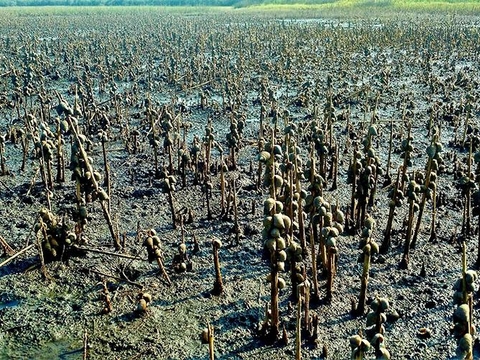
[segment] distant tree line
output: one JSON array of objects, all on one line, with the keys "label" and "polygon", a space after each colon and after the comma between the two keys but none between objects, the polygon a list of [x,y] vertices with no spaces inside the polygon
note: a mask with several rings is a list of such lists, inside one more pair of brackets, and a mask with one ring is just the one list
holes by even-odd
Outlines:
[{"label": "distant tree line", "polygon": [[152,6],[229,6],[242,7],[263,4],[291,4],[295,3],[312,4],[322,4],[335,2],[339,0],[0,0],[0,7],[21,6],[143,6],[147,5]]},{"label": "distant tree line", "polygon": [[17,6],[143,6],[145,5],[172,6],[234,6],[237,0],[0,0],[0,7]]},{"label": "distant tree line", "polygon": [[[340,0],[0,0],[0,7],[15,6],[142,6],[146,5],[155,6],[233,6],[240,7],[263,4],[293,4],[297,3],[306,4],[317,4],[334,3]],[[392,4],[394,2],[401,4],[406,3],[410,4],[421,3],[429,4],[430,3],[443,2],[452,4],[461,3],[477,3],[479,0],[382,0],[351,0],[358,5],[364,5],[383,6]]]}]

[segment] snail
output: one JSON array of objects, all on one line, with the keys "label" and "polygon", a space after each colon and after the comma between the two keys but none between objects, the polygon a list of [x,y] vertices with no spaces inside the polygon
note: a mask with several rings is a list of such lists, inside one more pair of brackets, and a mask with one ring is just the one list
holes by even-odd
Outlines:
[{"label": "snail", "polygon": [[139,293],[137,297],[138,301],[137,303],[136,312],[141,315],[145,314],[149,305],[149,304],[152,300],[152,296],[148,293]]}]

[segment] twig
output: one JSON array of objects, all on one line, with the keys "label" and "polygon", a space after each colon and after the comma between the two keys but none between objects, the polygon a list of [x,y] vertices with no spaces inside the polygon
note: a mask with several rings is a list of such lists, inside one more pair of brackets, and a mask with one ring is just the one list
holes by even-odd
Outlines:
[{"label": "twig", "polygon": [[105,301],[105,307],[104,307],[102,312],[103,314],[107,314],[112,312],[113,308],[111,300],[110,294],[107,287],[106,280],[102,283],[102,291],[103,291],[102,295]]},{"label": "twig", "polygon": [[187,91],[195,89],[201,87],[210,83],[214,80],[213,79],[208,81],[207,81],[203,83],[199,84],[196,85],[186,89],[183,91]]},{"label": "twig", "polygon": [[85,360],[87,360],[88,356],[88,333],[86,328],[84,333],[83,340],[83,355],[82,359]]},{"label": "twig", "polygon": [[6,185],[2,180],[0,180],[0,184],[7,190],[13,194],[14,192],[11,188]]},{"label": "twig", "polygon": [[0,244],[3,248],[4,254],[8,255],[6,256],[11,256],[15,254],[15,252],[1,235],[0,236]]},{"label": "twig", "polygon": [[86,270],[93,273],[98,275],[112,278],[119,281],[123,281],[140,288],[143,289],[143,285],[140,284],[132,281],[125,277],[125,278],[120,277],[102,272],[97,270],[95,270],[88,268],[90,269],[84,269]]},{"label": "twig", "polygon": [[139,258],[138,256],[134,256],[126,254],[122,254],[113,252],[84,247],[76,246],[72,246],[76,249],[83,251],[98,253],[106,255],[114,256],[124,258],[135,260],[139,259],[137,260],[147,261],[147,260]]},{"label": "twig", "polygon": [[116,95],[114,95],[114,96],[107,99],[95,105],[98,107],[102,106],[112,101]]},{"label": "twig", "polygon": [[213,325],[208,324],[208,335],[209,353],[209,358],[210,360],[214,360],[215,359],[214,350],[214,329]]},{"label": "twig", "polygon": [[35,246],[35,244],[31,244],[29,245],[15,254],[11,256],[7,259],[1,263],[0,262],[0,267],[4,266],[5,265],[19,256],[29,250]]},{"label": "twig", "polygon": [[[112,302],[114,302],[116,298],[116,297],[120,290],[122,286],[120,283],[119,286],[116,288],[114,293],[111,299]],[[123,275],[123,272],[122,273]]]},{"label": "twig", "polygon": [[126,275],[124,271],[124,269],[121,270],[121,274],[123,277],[121,279],[130,284],[134,285],[143,289],[143,285],[140,284],[129,279]]},{"label": "twig", "polygon": [[148,138],[148,137],[152,131],[154,131],[155,126],[157,126],[160,121],[163,117],[164,111],[164,109],[162,108],[160,113],[157,118],[155,122],[153,122],[153,124],[149,130],[146,134],[145,137]]},{"label": "twig", "polygon": [[36,178],[40,171],[40,168],[38,168],[35,173],[32,179],[28,190],[26,194],[26,196],[29,196],[32,189],[35,184]]},{"label": "twig", "polygon": [[156,260],[162,274],[168,285],[171,286],[172,284],[172,283],[167,272],[166,271],[165,267],[161,258],[159,257],[157,257]]}]

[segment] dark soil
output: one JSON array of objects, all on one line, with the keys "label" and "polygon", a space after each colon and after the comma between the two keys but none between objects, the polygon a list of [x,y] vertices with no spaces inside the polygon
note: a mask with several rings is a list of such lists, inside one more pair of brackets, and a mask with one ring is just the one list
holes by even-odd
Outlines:
[{"label": "dark soil", "polygon": [[[429,140],[428,126],[432,107],[440,109],[433,121],[445,149],[445,171],[438,176],[437,192],[446,198],[437,208],[437,242],[429,242],[432,204],[428,201],[417,245],[411,252],[408,271],[399,268],[405,237],[406,203],[397,210],[393,226],[392,247],[387,254],[375,256],[371,267],[367,303],[376,297],[387,297],[390,303],[384,343],[394,359],[456,359],[456,341],[452,334],[453,284],[461,274],[460,234],[462,230],[463,203],[454,169],[465,168],[469,149],[460,145],[467,116],[464,106],[468,98],[471,108],[468,136],[479,136],[479,18],[448,15],[411,15],[349,19],[308,12],[260,13],[227,11],[207,14],[137,10],[88,11],[12,13],[0,20],[0,96],[0,136],[24,125],[27,112],[40,118],[39,96],[22,94],[21,112],[8,105],[27,80],[51,97],[46,124],[55,132],[55,89],[73,106],[73,86],[86,74],[85,65],[89,66],[97,105],[110,117],[110,125],[95,123],[90,134],[93,143],[90,153],[95,168],[103,172],[104,163],[98,131],[103,128],[110,133],[106,151],[111,172],[111,215],[123,246],[116,251],[98,200],[87,204],[89,216],[83,235],[82,248],[129,255],[134,259],[90,251],[73,252],[67,261],[48,261],[44,278],[36,246],[0,268],[0,359],[82,359],[86,335],[88,359],[208,359],[208,345],[202,343],[201,333],[210,323],[215,329],[215,354],[217,359],[294,359],[296,310],[288,273],[284,275],[288,285],[280,292],[280,318],[290,342],[267,344],[259,331],[270,296],[269,263],[264,253],[262,236],[263,202],[268,196],[268,188],[256,189],[261,82],[268,82],[279,108],[290,110],[290,120],[306,133],[311,120],[323,124],[327,93],[327,77],[331,77],[336,118],[332,132],[339,150],[338,189],[331,190],[331,179],[324,190],[324,198],[346,211],[350,205],[351,185],[347,184],[347,172],[355,142],[360,147],[372,118],[377,97],[375,149],[386,171],[391,119],[394,127],[393,147],[397,150],[408,131],[401,115],[406,108],[412,121],[413,163],[408,172],[425,169]],[[174,272],[173,261],[183,237],[180,222],[174,227],[162,179],[156,179],[144,111],[144,100],[149,97],[157,108],[167,104],[191,126],[187,133],[187,147],[191,148],[194,134],[203,137],[209,116],[225,159],[229,158],[226,138],[232,117],[245,116],[237,167],[226,172],[227,181],[237,181],[240,242],[236,244],[233,212],[221,216],[219,163],[220,151],[213,149],[211,216],[208,220],[204,185],[195,185],[193,171],[188,169],[185,187],[178,173],[174,199],[175,211],[192,210],[193,222],[184,224],[184,236],[193,269],[182,273]],[[325,301],[325,277],[320,275],[321,299],[309,305],[319,317],[318,344],[303,339],[302,357],[312,359],[326,358],[343,360],[350,357],[349,337],[365,330],[366,316],[351,316],[351,303],[359,298],[362,264],[357,263],[359,236],[343,233],[338,240],[339,258],[332,302]],[[0,236],[17,252],[36,241],[34,230],[40,210],[49,206],[31,141],[26,167],[21,171],[22,147],[7,138],[5,156],[8,173],[0,177]],[[66,137],[67,165],[66,182],[54,184],[50,199],[53,213],[75,223],[75,186],[69,167],[71,134]],[[387,221],[389,187],[383,187],[384,177],[380,176],[376,199],[368,211],[377,225],[372,237],[381,245]],[[149,264],[143,243],[150,228],[160,237],[164,263],[172,284],[168,285],[155,261]],[[212,244],[214,238],[221,239],[220,260],[225,290],[219,297],[212,294],[215,279]],[[477,251],[477,218],[472,218],[472,231],[467,237],[468,267],[474,267]],[[205,84],[200,75],[189,80],[190,61],[197,67],[218,67],[218,74]],[[126,134],[136,127],[141,131],[139,151],[132,153]],[[136,312],[139,292],[151,293],[152,299],[144,315]],[[393,152],[389,172],[394,180],[402,161],[399,150]],[[238,99],[224,99],[226,83],[240,87]],[[45,68],[29,81],[28,66],[34,64]],[[207,108],[200,107],[200,90],[209,91]],[[300,141],[301,156],[305,165],[310,145]],[[105,288],[111,300],[111,312],[105,313]],[[16,71],[21,84],[15,90],[11,70]],[[161,145],[160,162],[166,165],[169,160]],[[431,330],[431,337],[419,337],[421,327]],[[342,116],[350,108],[350,130]],[[174,62],[176,70],[172,81],[167,70]],[[303,261],[311,277],[310,254]],[[116,77],[102,79],[106,67]],[[78,117],[82,130],[86,130],[86,118]],[[118,112],[111,98],[119,93]],[[478,344],[475,340],[475,358],[480,358]],[[194,237],[200,249],[194,253]]]}]

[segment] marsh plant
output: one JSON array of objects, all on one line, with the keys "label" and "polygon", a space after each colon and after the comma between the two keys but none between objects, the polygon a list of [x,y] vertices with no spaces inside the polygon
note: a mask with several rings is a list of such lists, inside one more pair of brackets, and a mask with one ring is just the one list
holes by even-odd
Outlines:
[{"label": "marsh plant", "polygon": [[454,294],[453,298],[454,302],[457,306],[453,315],[453,334],[457,342],[457,352],[461,359],[469,360],[473,360],[473,347],[476,331],[474,324],[473,311],[473,293],[475,290],[475,283],[478,278],[477,272],[473,270],[467,270],[466,244],[462,243],[462,275],[456,281],[454,285]]},{"label": "marsh plant", "polygon": [[352,309],[355,314],[360,315],[364,315],[366,307],[367,291],[370,269],[373,256],[379,253],[379,246],[373,238],[373,234],[375,227],[375,221],[372,217],[368,217],[365,221],[365,224],[361,234],[361,239],[359,245],[359,247],[362,251],[357,260],[359,263],[363,264],[363,268],[361,278],[361,285],[359,299],[356,308]]}]

